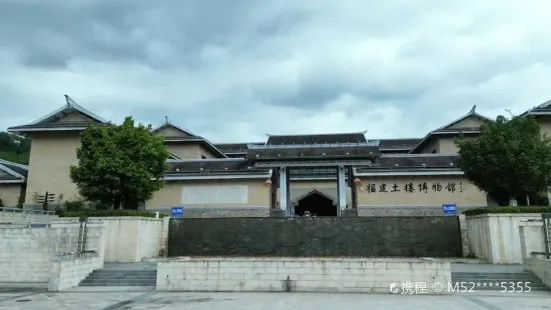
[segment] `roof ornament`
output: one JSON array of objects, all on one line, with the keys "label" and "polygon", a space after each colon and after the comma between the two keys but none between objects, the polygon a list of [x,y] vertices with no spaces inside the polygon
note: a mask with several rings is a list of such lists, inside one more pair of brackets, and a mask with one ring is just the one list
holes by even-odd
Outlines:
[{"label": "roof ornament", "polygon": [[170,119],[169,121],[168,116],[165,116],[165,122],[166,124],[170,124]]},{"label": "roof ornament", "polygon": [[476,105],[474,105],[468,114],[474,114],[476,110]]},{"label": "roof ornament", "polygon": [[65,94],[64,96],[66,101],[67,107],[71,107],[74,104],[76,104],[69,96]]}]

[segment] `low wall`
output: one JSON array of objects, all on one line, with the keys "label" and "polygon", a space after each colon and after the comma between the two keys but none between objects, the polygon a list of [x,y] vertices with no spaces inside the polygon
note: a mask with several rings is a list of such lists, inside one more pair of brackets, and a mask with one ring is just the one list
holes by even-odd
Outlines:
[{"label": "low wall", "polygon": [[435,292],[432,288],[433,283],[440,283],[446,289],[451,279],[450,263],[433,259],[387,258],[383,259],[355,258],[304,258],[276,257],[258,258],[236,257],[189,257],[158,262],[157,272],[157,291],[202,291],[217,292],[221,291],[274,292],[339,292],[362,293],[391,293],[390,288],[391,284],[398,284],[398,290],[404,281],[426,284],[428,294],[449,294],[447,289]]},{"label": "low wall", "polygon": [[0,223],[9,223],[16,222],[14,223],[37,222],[45,222],[45,223],[57,220],[60,218],[52,212],[44,211],[37,211],[29,210],[14,208],[0,208]]},{"label": "low wall", "polygon": [[[197,218],[240,217],[270,217],[270,209],[268,205],[264,207],[226,207],[222,208],[208,207],[195,208],[191,207],[185,207],[183,211],[183,217],[188,218]],[[171,214],[171,208],[152,208],[145,210],[152,212],[161,212],[165,214]]]},{"label": "low wall", "polygon": [[[158,257],[161,252],[167,252],[165,246],[168,233],[168,224],[169,218],[128,217],[94,217],[89,220],[101,220],[106,227],[106,231],[107,236],[105,252],[105,262],[109,263],[114,262],[124,263],[125,262],[139,262],[143,259]],[[77,218],[66,218],[75,220]]]},{"label": "low wall", "polygon": [[56,261],[52,262],[50,269],[50,276],[48,286],[48,291],[60,291],[75,287],[91,273],[95,270],[103,268],[103,260],[97,252],[78,255],[72,254],[58,256]]},{"label": "low wall", "polygon": [[551,260],[540,258],[527,258],[525,265],[525,270],[530,271],[536,275],[550,290],[551,288]]},{"label": "low wall", "polygon": [[275,256],[310,257],[314,256],[335,257],[463,257],[459,221],[457,216],[441,217],[296,217],[230,218],[193,219],[185,218],[170,218],[168,257],[195,256]]},{"label": "low wall", "polygon": [[545,247],[543,225],[541,221],[541,214],[484,214],[473,216],[467,216],[466,219],[470,251],[478,258],[493,264],[520,264],[524,263],[525,259],[530,257],[530,252],[545,252]]},{"label": "low wall", "polygon": [[[0,225],[0,286],[12,286],[16,285],[32,287],[47,287],[50,276],[51,265],[58,253],[75,252],[78,250],[79,223],[58,222],[48,224],[6,225]],[[105,235],[105,227],[101,224],[88,224],[86,243],[86,250],[95,250],[102,261],[104,257]]]}]

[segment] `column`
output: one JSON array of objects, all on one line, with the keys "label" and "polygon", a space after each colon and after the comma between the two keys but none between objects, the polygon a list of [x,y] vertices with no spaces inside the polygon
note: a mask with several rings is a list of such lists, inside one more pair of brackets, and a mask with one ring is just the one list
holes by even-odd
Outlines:
[{"label": "column", "polygon": [[289,175],[286,167],[280,167],[279,170],[279,180],[280,200],[279,198],[280,204],[280,209],[284,212],[286,216],[290,216],[290,198],[289,179]]},{"label": "column", "polygon": [[345,170],[344,166],[338,166],[337,169],[337,178],[338,200],[338,213],[336,214],[340,215],[344,213],[346,208],[347,200],[347,186],[345,180]]}]

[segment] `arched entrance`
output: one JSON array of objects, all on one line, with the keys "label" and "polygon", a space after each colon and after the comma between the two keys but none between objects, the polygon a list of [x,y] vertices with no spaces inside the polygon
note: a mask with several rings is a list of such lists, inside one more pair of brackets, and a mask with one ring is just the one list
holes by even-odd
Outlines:
[{"label": "arched entrance", "polygon": [[336,203],[332,198],[325,194],[317,190],[312,190],[298,199],[294,207],[295,215],[302,216],[308,211],[312,216],[337,216],[337,210]]}]

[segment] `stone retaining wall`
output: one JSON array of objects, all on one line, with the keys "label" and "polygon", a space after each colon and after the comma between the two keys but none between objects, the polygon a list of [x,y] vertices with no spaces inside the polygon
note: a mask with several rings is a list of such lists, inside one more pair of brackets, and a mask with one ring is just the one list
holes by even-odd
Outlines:
[{"label": "stone retaining wall", "polygon": [[[157,277],[157,291],[203,291],[216,292],[220,291],[261,292],[336,292],[359,293],[391,293],[390,287],[394,284],[394,293],[400,294],[401,284],[409,280],[413,288],[414,283],[422,283],[426,289],[425,294],[448,294],[447,286],[451,279],[450,263],[434,259],[378,258],[305,258],[275,257],[259,258],[237,257],[186,257],[158,262]],[[435,292],[432,288],[434,283],[440,283],[443,290]]]}]

